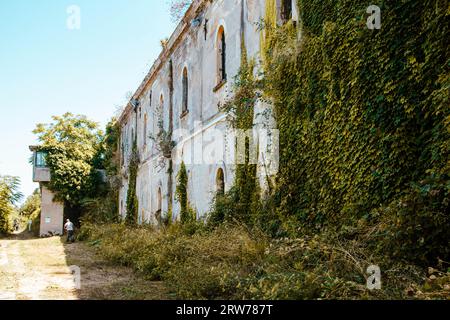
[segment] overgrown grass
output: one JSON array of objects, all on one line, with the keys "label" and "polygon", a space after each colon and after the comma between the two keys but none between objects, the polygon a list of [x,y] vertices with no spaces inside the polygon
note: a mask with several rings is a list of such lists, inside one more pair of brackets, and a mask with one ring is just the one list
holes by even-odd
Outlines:
[{"label": "overgrown grass", "polygon": [[[347,240],[334,230],[326,231],[314,236],[305,236],[292,239],[271,239],[257,229],[251,230],[241,225],[223,225],[211,231],[199,223],[186,226],[174,225],[166,229],[159,230],[151,227],[132,228],[121,224],[112,224],[100,225],[86,224],[82,227],[80,238],[88,241],[97,248],[105,258],[116,263],[133,267],[153,280],[163,280],[178,298],[187,299],[391,299],[418,299],[429,298],[444,299],[449,298],[450,275],[443,265],[441,270],[415,266],[374,255],[364,241]],[[379,265],[382,271],[382,290],[369,291],[366,285],[366,268],[373,264]]]}]

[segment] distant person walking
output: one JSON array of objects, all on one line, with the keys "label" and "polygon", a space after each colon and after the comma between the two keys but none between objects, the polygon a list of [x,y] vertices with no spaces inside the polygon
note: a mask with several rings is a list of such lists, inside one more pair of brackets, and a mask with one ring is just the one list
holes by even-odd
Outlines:
[{"label": "distant person walking", "polygon": [[15,219],[13,224],[13,228],[15,232],[18,232],[19,230],[19,223],[17,219]]},{"label": "distant person walking", "polygon": [[67,232],[67,242],[75,242],[74,233],[74,225],[68,218],[66,221],[66,225],[65,223],[64,228]]},{"label": "distant person walking", "polygon": [[32,225],[32,221],[30,218],[28,221],[28,231],[31,232]]}]

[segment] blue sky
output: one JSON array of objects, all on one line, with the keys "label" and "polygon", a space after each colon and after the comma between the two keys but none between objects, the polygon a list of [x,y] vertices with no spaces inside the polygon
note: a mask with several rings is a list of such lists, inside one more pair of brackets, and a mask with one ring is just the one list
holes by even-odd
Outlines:
[{"label": "blue sky", "polygon": [[[68,111],[77,114],[83,114],[103,125],[113,116],[117,107],[124,104],[127,92],[135,91],[161,50],[160,40],[169,36],[176,26],[170,20],[168,0],[0,0],[0,174],[17,176],[21,178],[23,194],[28,195],[39,185],[32,183],[32,169],[28,161],[30,153],[27,146],[37,143],[32,131],[37,123],[48,123],[53,115],[60,115]],[[72,5],[80,7],[80,30],[70,30],[67,26],[67,21],[70,16],[66,9]]]}]

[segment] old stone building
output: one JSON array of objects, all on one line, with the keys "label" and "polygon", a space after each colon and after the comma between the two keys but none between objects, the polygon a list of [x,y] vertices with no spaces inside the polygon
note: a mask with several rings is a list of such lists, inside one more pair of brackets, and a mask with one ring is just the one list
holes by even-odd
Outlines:
[{"label": "old stone building", "polygon": [[[261,22],[265,14],[265,0],[195,0],[164,47],[162,52],[120,116],[121,184],[119,200],[120,215],[126,217],[126,203],[129,184],[129,163],[135,141],[139,160],[136,191],[139,207],[139,222],[153,223],[171,209],[176,219],[179,212],[179,205],[175,199],[176,179],[181,163],[185,162],[188,172],[188,200],[200,218],[209,211],[213,198],[218,191],[227,190],[233,185],[236,157],[236,134],[227,126],[226,115],[219,109],[232,94],[234,79],[240,69],[242,50],[259,65],[261,46]],[[276,167],[273,154],[270,164],[267,156],[276,144],[275,140],[255,131],[255,157],[259,165],[259,176],[275,173]],[[295,0],[276,0],[280,23],[287,19],[296,19]],[[255,128],[274,128],[273,119],[260,116],[269,106],[261,101],[255,106]],[[166,147],[161,142],[165,132],[173,134]],[[271,172],[267,173],[268,164]],[[261,177],[262,184],[265,179]]]}]

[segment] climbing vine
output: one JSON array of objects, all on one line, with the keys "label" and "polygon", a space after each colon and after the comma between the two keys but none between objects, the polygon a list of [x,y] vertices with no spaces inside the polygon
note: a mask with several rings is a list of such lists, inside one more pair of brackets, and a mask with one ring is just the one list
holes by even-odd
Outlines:
[{"label": "climbing vine", "polygon": [[187,190],[188,184],[188,175],[186,167],[184,162],[182,162],[178,174],[177,178],[177,182],[176,193],[175,192],[176,199],[180,204],[180,214],[181,224],[185,224],[196,220],[196,213],[189,205]]},{"label": "climbing vine", "polygon": [[139,158],[137,148],[137,143],[135,138],[133,145],[132,151],[129,162],[129,185],[127,193],[126,210],[126,223],[132,225],[137,224],[138,218],[138,212],[139,208],[138,199],[136,193],[137,177],[139,162]]},{"label": "climbing vine", "polygon": [[[165,130],[164,126],[164,122],[161,108],[157,106],[158,120],[158,133],[155,135],[150,135],[149,137],[155,144],[156,150],[163,155],[167,159],[172,157],[172,151],[176,144],[172,139],[172,132]],[[164,159],[162,161],[164,164]]]}]

